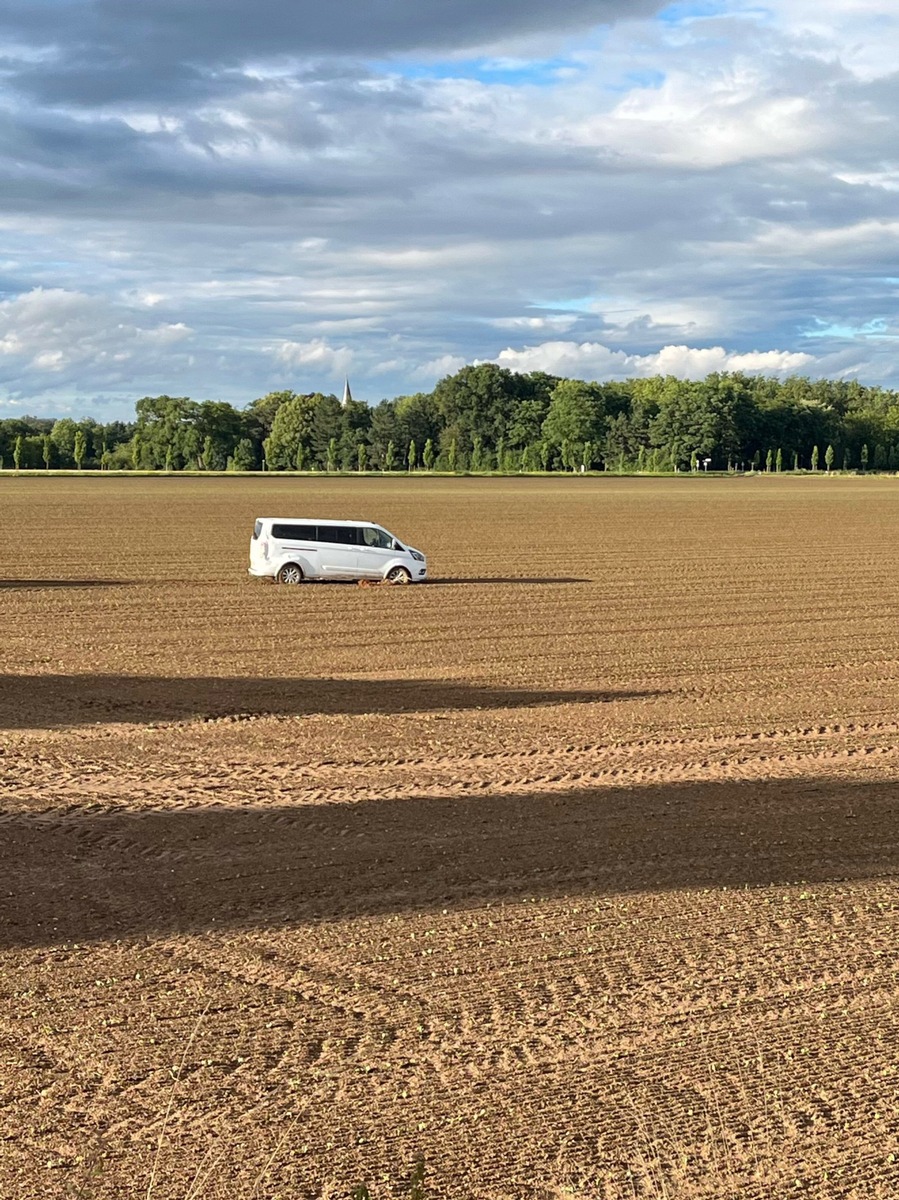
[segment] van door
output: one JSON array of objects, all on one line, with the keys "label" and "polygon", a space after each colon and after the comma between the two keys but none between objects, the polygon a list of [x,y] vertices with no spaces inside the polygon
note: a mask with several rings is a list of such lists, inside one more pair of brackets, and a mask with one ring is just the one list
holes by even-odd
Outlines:
[{"label": "van door", "polygon": [[393,536],[378,526],[363,526],[359,528],[360,540],[358,559],[360,575],[370,578],[383,578],[389,560],[395,557]]},{"label": "van door", "polygon": [[357,578],[359,574],[357,562],[358,550],[358,530],[352,526],[334,526],[318,525],[318,539],[319,561],[321,574],[326,577],[338,577]]}]

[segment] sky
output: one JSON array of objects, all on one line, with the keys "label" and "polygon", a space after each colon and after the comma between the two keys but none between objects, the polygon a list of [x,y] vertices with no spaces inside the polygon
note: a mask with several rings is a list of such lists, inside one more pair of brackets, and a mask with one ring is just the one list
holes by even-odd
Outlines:
[{"label": "sky", "polygon": [[344,377],[366,402],[429,389],[442,377],[476,361],[599,381],[662,374],[694,379],[719,370],[848,378],[899,388],[899,69],[899,9],[885,0],[552,0],[5,0],[0,17],[0,415],[130,417],[138,397],[163,393],[246,404],[272,390],[342,392]]}]

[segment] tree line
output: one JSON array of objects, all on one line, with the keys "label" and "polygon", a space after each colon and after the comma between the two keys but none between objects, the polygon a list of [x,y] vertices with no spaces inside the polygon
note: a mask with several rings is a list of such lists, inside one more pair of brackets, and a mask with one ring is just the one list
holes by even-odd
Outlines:
[{"label": "tree line", "polygon": [[717,372],[700,381],[684,381],[670,376],[601,383],[562,378],[540,372],[521,374],[490,364],[468,366],[440,381],[432,391],[386,399],[373,406],[323,393],[271,392],[238,409],[228,403],[162,395],[138,399],[133,423],[26,417],[0,420],[0,465],[3,469],[54,468],[179,471],[257,470],[516,472],[595,470],[662,472],[678,470],[899,470],[899,392],[843,380],[782,379]]}]

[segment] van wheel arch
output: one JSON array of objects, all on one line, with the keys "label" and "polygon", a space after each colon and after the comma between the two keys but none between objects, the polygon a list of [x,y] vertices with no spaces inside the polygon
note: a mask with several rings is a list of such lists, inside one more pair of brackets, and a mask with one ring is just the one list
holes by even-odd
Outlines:
[{"label": "van wheel arch", "polygon": [[394,566],[387,574],[386,578],[389,583],[402,585],[412,583],[411,573],[405,567],[399,566]]},{"label": "van wheel arch", "polygon": [[278,583],[295,585],[304,581],[305,576],[302,567],[297,563],[291,562],[283,565],[279,570],[276,577]]}]

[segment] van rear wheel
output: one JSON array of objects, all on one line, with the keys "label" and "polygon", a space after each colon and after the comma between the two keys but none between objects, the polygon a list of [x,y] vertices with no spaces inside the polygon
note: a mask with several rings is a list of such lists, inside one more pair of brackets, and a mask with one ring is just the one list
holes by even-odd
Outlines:
[{"label": "van rear wheel", "polygon": [[411,582],[411,575],[404,567],[396,566],[387,574],[387,580],[393,584],[407,584]]},{"label": "van rear wheel", "polygon": [[302,582],[304,578],[303,572],[299,565],[294,563],[290,563],[283,566],[279,571],[277,575],[278,582],[284,584],[298,584]]}]

